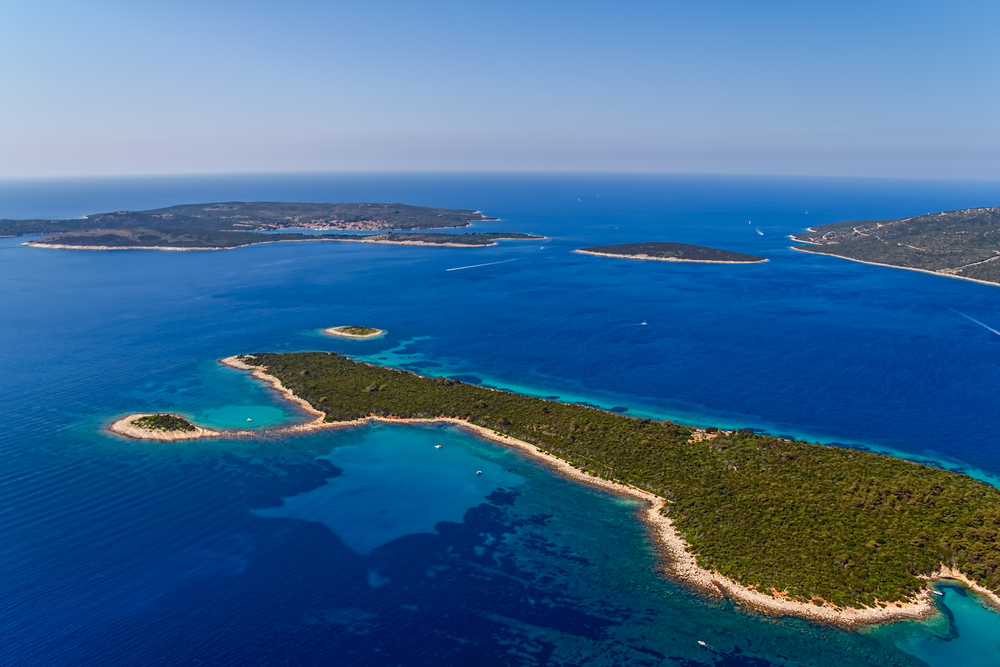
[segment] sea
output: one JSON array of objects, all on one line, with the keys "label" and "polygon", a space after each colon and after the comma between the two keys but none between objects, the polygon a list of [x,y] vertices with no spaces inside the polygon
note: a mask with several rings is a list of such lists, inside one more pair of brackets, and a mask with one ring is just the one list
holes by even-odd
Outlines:
[{"label": "sea", "polygon": [[[870,449],[958,471],[1000,486],[1000,287],[792,251],[789,235],[819,224],[855,219],[884,219],[1000,203],[1000,183],[620,174],[412,174],[372,173],[14,180],[0,181],[0,218],[66,218],[203,201],[384,202],[479,210],[498,219],[455,231],[519,231],[546,237],[467,249],[337,243],[277,243],[213,252],[49,250],[22,246],[27,238],[0,238],[0,666],[184,665],[535,666],[1000,665],[1000,617],[963,586],[941,583],[933,618],[852,632],[793,618],[768,617],[701,594],[663,576],[661,559],[634,502],[562,477],[523,455],[448,426],[377,425],[280,437],[268,431],[308,418],[261,383],[216,361],[241,353],[330,350],[369,362],[643,416]],[[656,240],[692,243],[763,256],[767,263],[730,265],[633,261],[575,254],[583,246]],[[110,422],[131,412],[174,411],[206,427],[256,429],[255,437],[165,443],[129,440],[106,432]],[[387,332],[371,341],[329,337],[321,330],[338,325],[371,325]]]}]

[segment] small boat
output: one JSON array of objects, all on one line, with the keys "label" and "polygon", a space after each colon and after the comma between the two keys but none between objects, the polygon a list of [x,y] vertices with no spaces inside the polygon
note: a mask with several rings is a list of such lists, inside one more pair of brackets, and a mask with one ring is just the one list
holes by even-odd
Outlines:
[{"label": "small boat", "polygon": [[441,445],[435,445],[436,450],[441,448]]},{"label": "small boat", "polygon": [[763,232],[758,229],[756,231],[758,234],[763,236]]},{"label": "small boat", "polygon": [[934,590],[931,590],[932,594],[939,596],[944,596],[944,594],[942,592]]},{"label": "small boat", "polygon": [[482,471],[478,471],[477,470],[476,475],[482,475]]},{"label": "small boat", "polygon": [[646,326],[648,322],[644,321],[639,324],[642,326]]},{"label": "small boat", "polygon": [[247,422],[252,422],[252,419],[251,418],[247,418]]}]

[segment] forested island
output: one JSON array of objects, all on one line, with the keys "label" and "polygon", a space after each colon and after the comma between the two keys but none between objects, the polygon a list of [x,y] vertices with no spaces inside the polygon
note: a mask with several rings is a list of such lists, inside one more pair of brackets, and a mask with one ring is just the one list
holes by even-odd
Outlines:
[{"label": "forested island", "polygon": [[971,477],[879,454],[757,434],[749,430],[723,431],[630,417],[582,405],[562,403],[357,362],[335,353],[250,354],[222,361],[268,381],[316,417],[313,423],[284,429],[289,432],[378,420],[393,421],[451,421],[558,463],[569,475],[585,475],[652,501],[649,518],[670,555],[670,569],[681,579],[765,611],[794,614],[846,625],[930,614],[926,580],[943,575],[963,578],[996,604],[1000,601],[1000,490]]},{"label": "forested island", "polygon": [[793,240],[811,244],[793,247],[797,250],[830,255],[863,262],[924,271],[1000,285],[1000,207],[986,207],[943,212],[892,220],[870,220],[839,222],[810,228],[808,232],[791,236]]},{"label": "forested island", "polygon": [[717,249],[709,247],[673,242],[643,242],[589,247],[575,250],[579,253],[611,257],[649,260],[717,263],[752,263],[768,261],[764,258],[736,252]]},{"label": "forested island", "polygon": [[108,427],[111,432],[131,438],[167,441],[172,441],[219,436],[218,432],[198,427],[179,415],[164,413],[134,414],[115,421]]},{"label": "forested island", "polygon": [[372,338],[384,334],[385,331],[371,327],[357,326],[352,326],[348,325],[328,328],[323,331],[327,334],[352,338]]},{"label": "forested island", "polygon": [[464,233],[398,232],[367,234],[342,234],[264,233],[233,231],[136,229],[92,229],[51,235],[22,244],[33,247],[102,250],[125,249],[186,250],[216,250],[237,248],[257,244],[296,241],[307,242],[327,241],[448,247],[483,247],[496,245],[497,240],[521,240],[544,238],[528,234],[513,232]]},{"label": "forested island", "polygon": [[[50,234],[22,245],[36,247],[89,249],[128,249],[214,250],[285,241],[334,241],[460,247],[490,246],[500,239],[535,239],[540,237],[528,234],[495,232],[456,234],[406,231],[392,233],[383,230],[418,230],[467,226],[472,222],[497,220],[471,210],[446,209],[404,205],[363,203],[335,204],[269,202],[227,202],[204,204],[188,204],[145,211],[120,211],[93,215],[71,220],[0,220],[0,236],[19,236],[27,234]],[[308,234],[279,231],[297,228],[316,230],[373,230],[373,234]]]},{"label": "forested island", "polygon": [[447,209],[396,204],[366,203],[226,202],[218,203],[186,204],[144,211],[120,211],[88,215],[81,219],[59,220],[18,220],[0,219],[0,236],[17,236],[42,233],[50,234],[88,230],[132,229],[182,231],[264,231],[294,228],[308,228],[316,230],[348,229],[359,230],[409,230],[468,226],[472,222],[495,221],[474,210]]}]

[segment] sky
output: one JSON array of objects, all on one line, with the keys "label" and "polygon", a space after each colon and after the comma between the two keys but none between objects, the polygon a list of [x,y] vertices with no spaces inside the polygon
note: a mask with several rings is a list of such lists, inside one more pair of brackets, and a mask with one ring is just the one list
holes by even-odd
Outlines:
[{"label": "sky", "polygon": [[787,2],[769,0],[635,1],[545,0],[497,2],[459,1],[212,1],[0,0],[0,177],[366,170],[607,171],[1000,179],[1000,4],[996,0]]}]

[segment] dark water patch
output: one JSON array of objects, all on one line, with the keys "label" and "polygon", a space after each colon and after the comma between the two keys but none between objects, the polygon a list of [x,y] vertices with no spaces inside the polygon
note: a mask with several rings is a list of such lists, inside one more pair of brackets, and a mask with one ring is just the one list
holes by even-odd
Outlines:
[{"label": "dark water patch", "polygon": [[482,385],[482,379],[476,376],[472,375],[458,374],[460,375],[450,375],[449,378],[455,380],[470,384],[478,385]]},{"label": "dark water patch", "polygon": [[[275,244],[219,253],[67,252],[21,248],[21,239],[2,239],[0,307],[6,381],[0,389],[0,451],[4,456],[0,534],[1,664],[449,664],[712,664],[694,642],[701,637],[729,653],[788,665],[917,665],[888,639],[848,634],[787,619],[764,619],[688,593],[664,581],[633,505],[565,485],[547,472],[485,450],[476,455],[530,478],[512,495],[488,486],[474,506],[500,511],[465,511],[416,535],[401,535],[360,556],[324,525],[292,519],[265,519],[250,512],[345,481],[350,472],[308,462],[340,445],[361,445],[365,439],[348,434],[151,444],[111,438],[100,431],[114,416],[155,407],[186,414],[285,404],[267,390],[239,389],[244,376],[215,370],[217,359],[240,352],[314,349],[316,328],[331,320],[384,323],[389,330],[427,337],[378,356],[380,362],[428,360],[501,386],[544,387],[593,404],[621,406],[693,423],[746,425],[914,452],[941,449],[947,466],[1000,472],[994,390],[1000,359],[984,354],[983,339],[955,325],[954,308],[988,322],[996,288],[787,251],[783,234],[857,215],[888,218],[997,200],[997,185],[627,176],[211,177],[0,185],[9,218],[81,213],[245,198],[309,201],[386,200],[481,209],[504,218],[505,228],[559,237],[567,249],[665,234],[681,242],[716,244],[774,258],[770,263],[739,268],[634,263],[616,274],[558,252],[511,272],[446,274],[453,260],[428,249],[357,244]],[[973,599],[955,595],[958,638],[920,649],[934,665],[972,664],[991,647],[953,648],[997,633]],[[525,253],[519,245],[477,249],[499,262]],[[746,219],[766,216],[774,236],[747,235]],[[648,318],[652,324],[615,337],[609,327]],[[355,353],[357,341],[323,341],[338,352]],[[385,340],[363,343],[377,354]]]},{"label": "dark water patch", "polygon": [[612,412],[620,413],[622,414],[628,412],[629,408],[627,407],[619,406],[615,406],[608,409]]}]

